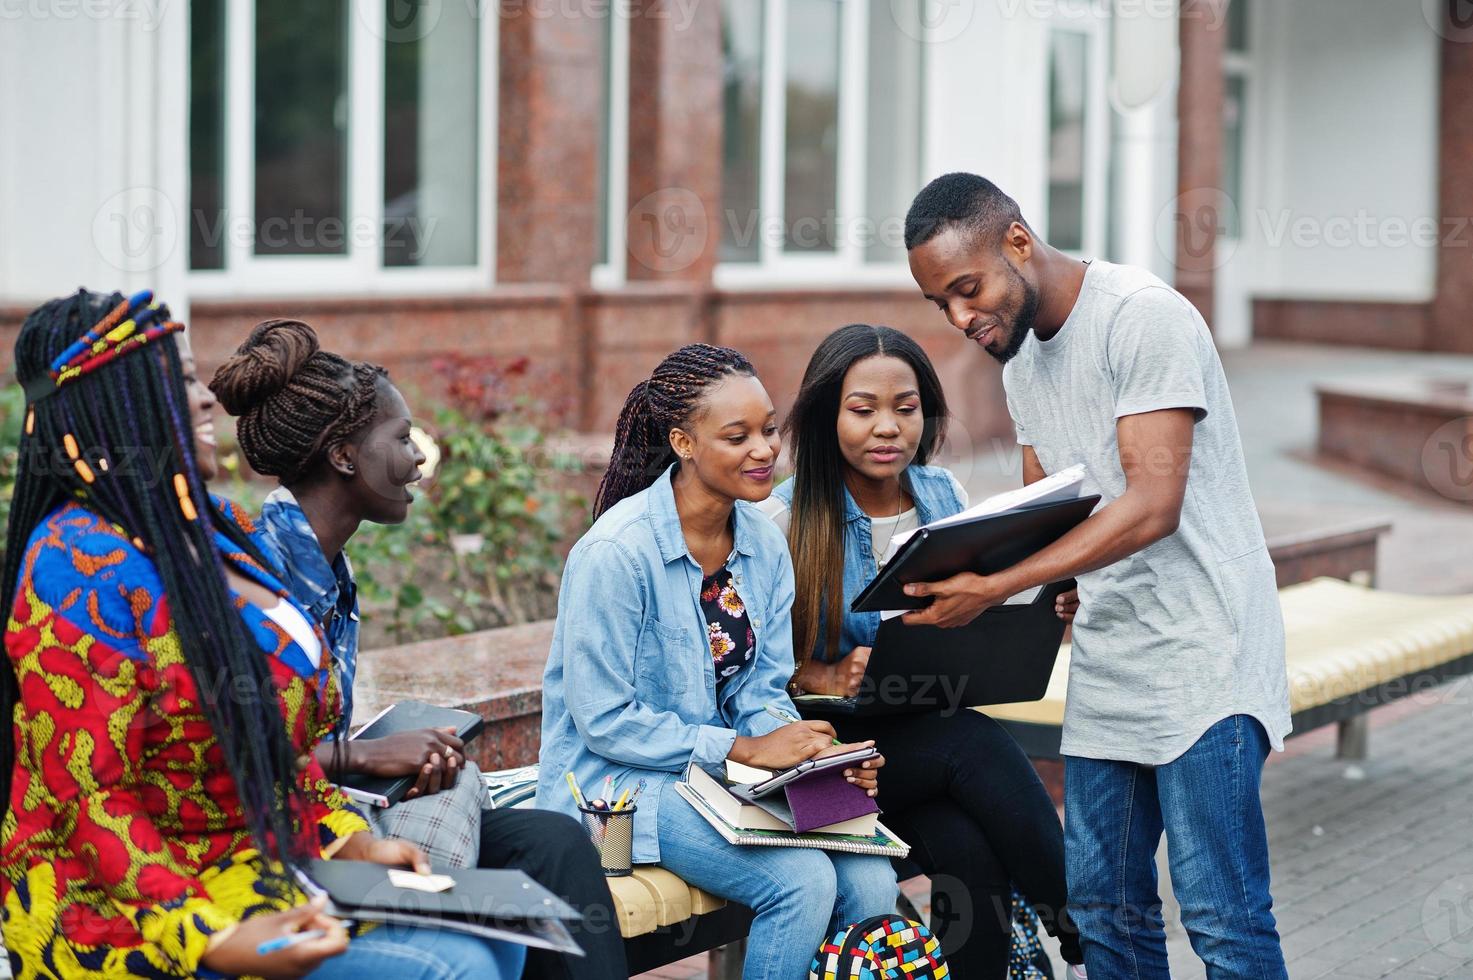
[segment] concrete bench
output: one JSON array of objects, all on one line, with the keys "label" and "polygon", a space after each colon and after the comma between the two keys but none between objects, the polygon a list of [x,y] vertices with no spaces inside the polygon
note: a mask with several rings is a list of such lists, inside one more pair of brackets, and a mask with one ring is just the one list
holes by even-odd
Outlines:
[{"label": "concrete bench", "polygon": [[[1302,734],[1327,724],[1340,724],[1340,758],[1363,759],[1368,745],[1364,717],[1373,708],[1428,689],[1452,678],[1473,673],[1473,596],[1425,596],[1391,593],[1331,578],[1320,578],[1279,590],[1286,630],[1288,674],[1294,734]],[[1032,757],[1058,759],[1070,657],[1068,644],[1061,651],[1043,700],[978,709],[1003,722]]]}]

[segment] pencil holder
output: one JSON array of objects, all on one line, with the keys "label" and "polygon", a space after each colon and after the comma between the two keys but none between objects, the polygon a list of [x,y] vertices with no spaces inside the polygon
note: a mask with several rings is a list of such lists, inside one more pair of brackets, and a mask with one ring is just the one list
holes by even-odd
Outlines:
[{"label": "pencil holder", "polygon": [[633,818],[637,808],[633,805],[618,811],[601,810],[580,806],[583,822],[592,842],[599,853],[603,872],[606,877],[629,876],[632,872],[632,852]]}]

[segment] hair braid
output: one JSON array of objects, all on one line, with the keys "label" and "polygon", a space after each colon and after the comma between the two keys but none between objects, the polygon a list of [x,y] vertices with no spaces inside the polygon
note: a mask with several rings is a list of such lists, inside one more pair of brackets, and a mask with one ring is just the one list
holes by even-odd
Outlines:
[{"label": "hair braid", "polygon": [[755,375],[754,369],[746,357],[733,349],[705,344],[686,345],[666,357],[656,368],[650,378],[637,384],[627,397],[616,426],[614,447],[608,468],[595,495],[594,510],[595,520],[619,501],[650,486],[675,459],[669,440],[670,429],[683,425],[693,417],[706,390],[730,375]]},{"label": "hair braid", "polygon": [[[305,807],[295,765],[296,751],[288,738],[270,668],[229,595],[217,533],[234,548],[264,563],[257,549],[234,524],[216,515],[196,468],[188,396],[176,341],[166,336],[28,404],[0,587],[7,602],[15,599],[32,533],[63,501],[76,499],[146,548],[159,576],[184,660],[200,692],[200,709],[212,728],[241,801],[247,827],[258,847],[281,864],[267,873],[272,877],[298,862]],[[82,292],[46,303],[28,316],[14,345],[17,378],[28,388],[48,374],[52,361],[123,298]],[[15,751],[13,726],[0,724],[0,789],[8,800]],[[21,693],[8,660],[0,672],[0,712],[9,720]]]},{"label": "hair braid", "polygon": [[237,439],[248,462],[258,473],[278,477],[283,484],[291,485],[315,467],[330,448],[342,442],[374,419],[379,383],[389,375],[381,366],[364,362],[350,362],[337,354],[322,351],[313,328],[299,321],[277,319],[259,323],[236,352],[217,371],[209,385],[229,415],[238,416]]}]

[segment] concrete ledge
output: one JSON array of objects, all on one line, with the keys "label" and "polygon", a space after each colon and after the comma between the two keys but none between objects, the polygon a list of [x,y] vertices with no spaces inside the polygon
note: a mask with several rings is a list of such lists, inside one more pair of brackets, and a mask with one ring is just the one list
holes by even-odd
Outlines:
[{"label": "concrete ledge", "polygon": [[[488,772],[537,762],[542,708],[541,683],[555,624],[550,620],[362,652],[355,688],[355,719],[364,720],[394,701],[412,699],[473,710],[488,721],[487,732],[472,744],[471,758]],[[1372,583],[1378,537],[1390,529],[1390,524],[1374,522],[1273,539],[1269,543],[1280,587],[1325,576]]]}]

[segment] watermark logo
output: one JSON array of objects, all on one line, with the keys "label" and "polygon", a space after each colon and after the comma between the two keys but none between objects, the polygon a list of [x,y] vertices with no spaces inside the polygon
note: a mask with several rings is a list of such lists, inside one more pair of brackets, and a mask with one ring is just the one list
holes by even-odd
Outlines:
[{"label": "watermark logo", "polygon": [[1431,891],[1424,902],[1422,912],[1423,932],[1438,951],[1459,957],[1473,956],[1473,875],[1460,875],[1444,881]]},{"label": "watermark logo", "polygon": [[1435,430],[1423,447],[1421,457],[1422,470],[1428,485],[1444,497],[1458,502],[1473,503],[1473,417],[1462,417],[1445,423]]},{"label": "watermark logo", "polygon": [[353,4],[359,17],[367,28],[379,39],[389,43],[412,43],[424,39],[435,29],[441,18],[444,0],[385,0],[382,19],[372,15],[374,4]]},{"label": "watermark logo", "polygon": [[630,255],[647,269],[660,273],[671,273],[685,270],[699,260],[705,250],[709,234],[709,223],[703,202],[692,190],[677,187],[660,189],[640,199],[630,210],[627,217],[626,234]]},{"label": "watermark logo", "polygon": [[1450,41],[1457,43],[1466,43],[1473,42],[1473,0],[1420,0],[1424,19],[1437,34]]},{"label": "watermark logo", "polygon": [[1178,261],[1179,254],[1184,257],[1184,264],[1193,269],[1219,268],[1228,262],[1236,250],[1237,240],[1225,237],[1228,231],[1238,223],[1237,205],[1230,196],[1218,188],[1207,187],[1188,190],[1170,201],[1159,214],[1156,222],[1158,247],[1163,257],[1174,263]]},{"label": "watermark logo", "polygon": [[155,187],[133,187],[122,190],[105,200],[95,213],[92,225],[93,243],[99,254],[110,266],[123,273],[139,273],[152,271],[163,265],[178,247],[179,233],[178,213],[172,201]]},{"label": "watermark logo", "polygon": [[975,13],[975,0],[890,0],[889,5],[892,19],[901,32],[915,40],[925,43],[945,43],[960,37],[970,25]]},{"label": "watermark logo", "polygon": [[49,20],[70,21],[80,18],[91,20],[115,20],[139,23],[145,31],[158,30],[171,0],[0,0],[0,21],[16,20],[41,21]]}]

